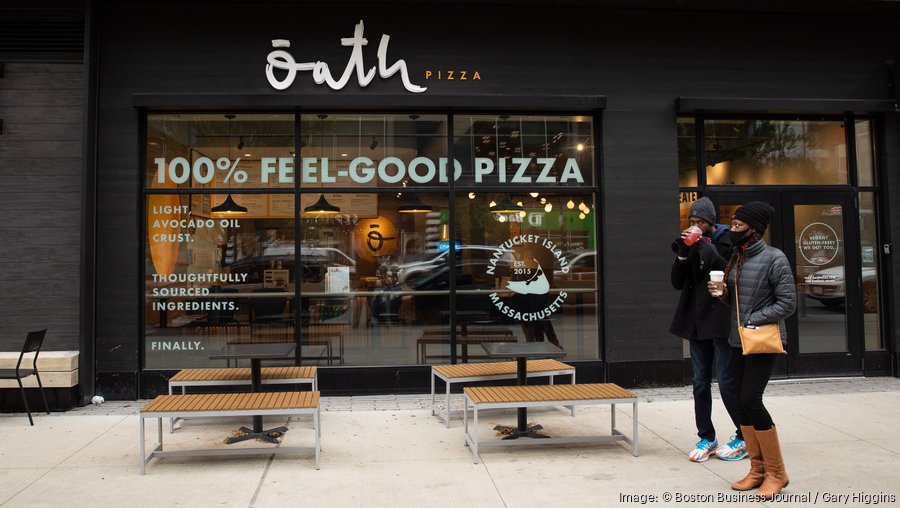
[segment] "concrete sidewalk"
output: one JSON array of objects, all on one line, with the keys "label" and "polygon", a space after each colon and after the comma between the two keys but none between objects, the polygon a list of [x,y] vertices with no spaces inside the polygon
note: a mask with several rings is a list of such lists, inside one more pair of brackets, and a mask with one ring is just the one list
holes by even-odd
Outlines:
[{"label": "concrete sidewalk", "polygon": [[[321,471],[314,470],[311,454],[214,458],[167,458],[151,460],[145,476],[139,476],[138,410],[144,402],[108,403],[50,415],[37,414],[32,428],[23,414],[0,414],[0,506],[197,506],[458,507],[755,506],[872,506],[900,506],[900,378],[853,379],[772,382],[765,401],[778,426],[791,485],[783,492],[796,497],[785,502],[763,503],[731,498],[730,482],[743,477],[750,463],[712,459],[699,465],[686,459],[696,440],[690,387],[639,390],[640,456],[634,458],[624,443],[484,449],[478,465],[463,442],[462,424],[458,417],[447,430],[429,410],[430,397],[420,395],[323,398]],[[575,419],[559,408],[529,412],[529,420],[540,422],[551,436],[608,430],[609,407],[579,407]],[[165,434],[166,446],[217,447],[244,420],[190,420],[172,436]],[[305,446],[313,441],[309,417],[289,420],[285,444]],[[515,412],[484,412],[481,424],[482,437],[497,423],[514,424]],[[722,441],[733,432],[722,404],[715,402],[714,419]],[[619,427],[629,433],[631,408],[618,407]],[[155,427],[148,427],[148,445],[155,436]],[[831,503],[828,496],[850,495]]]}]

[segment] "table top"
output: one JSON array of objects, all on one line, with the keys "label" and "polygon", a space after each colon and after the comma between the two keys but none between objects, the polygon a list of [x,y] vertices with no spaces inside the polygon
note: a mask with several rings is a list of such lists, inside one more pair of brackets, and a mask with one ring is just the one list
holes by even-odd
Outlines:
[{"label": "table top", "polygon": [[209,356],[210,359],[282,359],[289,358],[293,355],[296,345],[292,343],[277,343],[275,344],[229,344]]},{"label": "table top", "polygon": [[507,342],[497,343],[489,342],[481,345],[490,357],[513,358],[561,358],[565,356],[565,351],[547,342]]}]

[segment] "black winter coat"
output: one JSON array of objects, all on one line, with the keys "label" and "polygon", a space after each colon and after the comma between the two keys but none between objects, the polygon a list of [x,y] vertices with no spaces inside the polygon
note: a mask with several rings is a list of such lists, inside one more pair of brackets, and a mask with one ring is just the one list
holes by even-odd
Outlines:
[{"label": "black winter coat", "polygon": [[719,299],[710,295],[707,286],[710,270],[724,270],[727,261],[719,252],[724,249],[729,252],[731,248],[727,235],[723,233],[721,225],[714,236],[716,240],[716,246],[702,239],[691,247],[686,261],[675,260],[671,270],[671,283],[674,288],[682,292],[669,332],[687,340],[710,340],[714,338],[728,338],[731,327],[732,308]]}]

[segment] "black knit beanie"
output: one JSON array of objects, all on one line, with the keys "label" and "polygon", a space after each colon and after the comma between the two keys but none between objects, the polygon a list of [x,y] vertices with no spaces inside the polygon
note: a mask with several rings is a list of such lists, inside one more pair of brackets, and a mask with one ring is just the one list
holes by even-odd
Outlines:
[{"label": "black knit beanie", "polygon": [[760,201],[752,201],[741,206],[734,214],[734,218],[744,222],[761,234],[764,234],[775,212],[774,208],[766,202]]},{"label": "black knit beanie", "polygon": [[703,197],[693,202],[690,208],[689,216],[695,216],[700,218],[711,224],[717,224],[717,211],[715,206],[708,197]]}]

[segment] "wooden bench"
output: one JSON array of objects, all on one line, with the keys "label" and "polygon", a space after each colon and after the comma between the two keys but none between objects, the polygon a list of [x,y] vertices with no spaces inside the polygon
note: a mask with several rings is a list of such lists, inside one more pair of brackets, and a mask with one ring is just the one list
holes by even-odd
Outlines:
[{"label": "wooden bench", "polygon": [[[319,392],[311,392],[267,392],[214,394],[160,395],[141,409],[139,416],[140,420],[141,474],[145,474],[145,466],[154,457],[177,456],[209,456],[293,453],[313,449],[310,447],[261,447],[247,448],[241,447],[221,449],[163,450],[162,419],[180,417],[232,417],[313,415],[315,466],[319,470],[320,443]],[[145,422],[146,418],[156,418],[158,425],[158,442],[148,455],[145,443]]]},{"label": "wooden bench", "polygon": [[[79,351],[41,351],[38,356],[37,367],[44,388],[69,388],[77,386],[79,382]],[[0,352],[0,369],[14,369],[22,351],[15,352]],[[38,388],[37,379],[34,375],[22,379],[23,387],[28,388]],[[18,383],[13,379],[2,379],[0,383],[0,388],[18,388]],[[34,353],[29,353],[23,359],[21,368],[32,368]]]},{"label": "wooden bench", "polygon": [[[468,345],[478,345],[488,342],[517,342],[517,338],[513,335],[481,335],[479,336],[457,336],[456,344],[462,348],[462,362],[465,363],[471,358],[481,358],[481,356],[477,357],[468,355]],[[440,336],[434,335],[424,335],[417,339],[417,344],[418,360],[420,364],[427,363],[428,358],[446,358],[446,355],[427,355],[426,346],[435,344],[450,345],[450,339],[449,335]]]},{"label": "wooden bench", "polygon": [[[251,382],[251,368],[209,368],[207,369],[184,369],[175,374],[168,382],[169,395],[173,395],[173,388],[180,387],[182,395],[186,394],[186,387],[209,386],[249,386]],[[286,384],[310,384],[312,391],[318,391],[317,378],[317,368],[313,366],[286,366],[284,367],[266,367],[261,369],[261,385]],[[174,426],[180,418],[170,418],[170,433],[174,432]]]},{"label": "wooden bench", "polygon": [[[478,463],[479,446],[502,446],[532,444],[569,443],[624,441],[632,446],[632,455],[638,456],[638,398],[631,392],[611,383],[605,384],[590,384],[487,387],[464,387],[465,402],[464,409],[464,435],[466,444],[472,449],[474,463]],[[611,404],[611,435],[593,436],[555,437],[540,439],[480,440],[478,436],[478,413],[480,409],[558,406],[565,405],[596,405],[599,404]],[[616,404],[633,404],[633,425],[631,438],[627,437],[616,428]],[[468,423],[468,410],[471,405],[474,416],[474,435],[470,434]]]},{"label": "wooden bench", "polygon": [[[446,365],[433,366],[431,377],[431,394],[432,416],[436,415],[445,421],[445,426],[449,428],[450,408],[450,393],[452,384],[509,379],[517,379],[517,363],[513,361],[487,363]],[[527,362],[527,377],[536,377],[547,376],[551,385],[554,384],[554,377],[560,375],[571,375],[571,384],[575,384],[575,367],[552,359],[543,360],[534,360]],[[436,404],[436,381],[437,377],[445,382],[445,410],[441,410]],[[572,413],[574,417],[574,406],[571,406]]]}]

